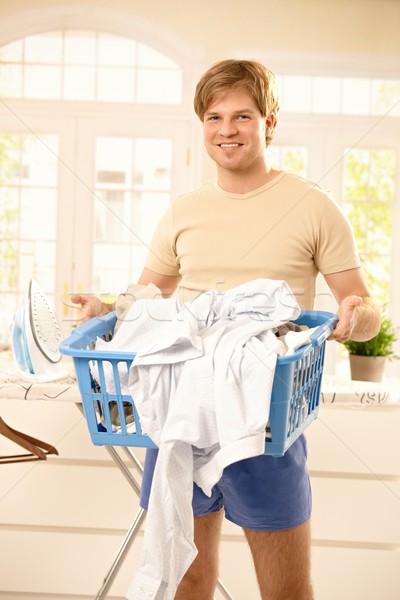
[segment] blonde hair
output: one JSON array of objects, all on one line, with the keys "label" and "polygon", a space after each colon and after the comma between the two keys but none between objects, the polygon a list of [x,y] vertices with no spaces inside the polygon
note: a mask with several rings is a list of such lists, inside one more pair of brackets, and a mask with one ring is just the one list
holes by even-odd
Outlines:
[{"label": "blonde hair", "polygon": [[275,77],[272,72],[260,63],[255,61],[228,59],[216,63],[204,73],[197,85],[194,100],[194,109],[199,118],[203,122],[205,113],[217,97],[222,94],[244,88],[250,92],[263,117],[273,115],[274,119],[273,123],[267,131],[266,140],[267,147],[271,142],[275,132],[279,109],[278,91]]}]

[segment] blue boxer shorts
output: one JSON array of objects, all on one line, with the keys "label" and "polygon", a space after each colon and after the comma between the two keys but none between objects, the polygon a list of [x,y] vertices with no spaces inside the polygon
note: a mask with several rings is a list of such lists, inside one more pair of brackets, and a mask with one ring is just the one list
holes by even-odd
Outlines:
[{"label": "blue boxer shorts", "polygon": [[[227,519],[244,528],[263,531],[282,530],[297,526],[307,521],[311,515],[312,502],[310,481],[306,464],[307,456],[307,446],[304,434],[286,451],[284,457],[259,456],[234,463],[224,469],[221,479],[213,488],[211,498],[204,494],[201,489],[194,483],[193,503],[193,512],[195,517],[219,511],[223,507]],[[158,450],[148,449],[146,455],[140,502],[141,507],[147,509],[155,463],[157,459]]]}]

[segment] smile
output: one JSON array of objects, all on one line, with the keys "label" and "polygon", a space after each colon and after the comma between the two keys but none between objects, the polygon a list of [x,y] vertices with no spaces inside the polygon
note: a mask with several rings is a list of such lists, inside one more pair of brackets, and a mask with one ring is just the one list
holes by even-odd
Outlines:
[{"label": "smile", "polygon": [[240,146],[243,144],[235,143],[220,143],[222,144],[217,144],[222,148],[235,148]]}]

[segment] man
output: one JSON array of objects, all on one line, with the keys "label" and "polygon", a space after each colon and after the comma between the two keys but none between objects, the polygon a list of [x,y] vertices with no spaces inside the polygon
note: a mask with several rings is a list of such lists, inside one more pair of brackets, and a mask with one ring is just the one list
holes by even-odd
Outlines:
[{"label": "man", "polygon": [[[302,309],[312,309],[315,293],[315,277],[321,272],[339,304],[339,321],[331,337],[339,342],[371,339],[379,330],[380,316],[364,281],[349,224],[331,198],[316,185],[290,174],[270,168],[265,150],[273,139],[279,108],[274,75],[255,61],[226,60],[215,64],[203,76],[197,85],[194,104],[196,112],[203,124],[205,146],[217,169],[217,183],[204,185],[201,189],[178,198],[164,216],[156,229],[147,261],[138,283],[146,285],[153,282],[167,298],[178,290],[181,300],[185,302],[210,289],[225,290],[260,277],[287,280]],[[313,596],[310,572],[310,530],[311,496],[306,463],[306,442],[302,435],[281,459],[262,455],[227,466],[210,499],[196,486],[194,490],[195,542],[199,553],[184,577],[175,596],[175,600],[212,600],[218,574],[218,545],[223,515],[243,528],[252,553],[262,600],[311,600]],[[82,318],[106,313],[113,308],[89,297],[73,296],[72,301],[82,304]],[[141,504],[147,508],[156,451],[147,454]]]}]

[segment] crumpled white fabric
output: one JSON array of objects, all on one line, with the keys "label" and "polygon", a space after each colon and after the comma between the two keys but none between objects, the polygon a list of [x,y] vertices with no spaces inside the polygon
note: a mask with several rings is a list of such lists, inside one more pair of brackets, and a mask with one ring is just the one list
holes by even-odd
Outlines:
[{"label": "crumpled white fabric", "polygon": [[213,290],[180,307],[176,299],[144,301],[139,300],[133,305],[113,342],[119,351],[129,349],[138,352],[129,375],[129,388],[140,414],[142,427],[160,448],[153,480],[140,565],[127,594],[128,600],[172,600],[181,579],[197,554],[193,539],[193,514],[191,504],[194,479],[208,496],[227,465],[242,459],[263,454],[270,399],[277,355],[284,353],[284,347],[274,334],[278,326],[300,316],[300,309],[289,287],[282,281],[259,279],[221,293]]}]

